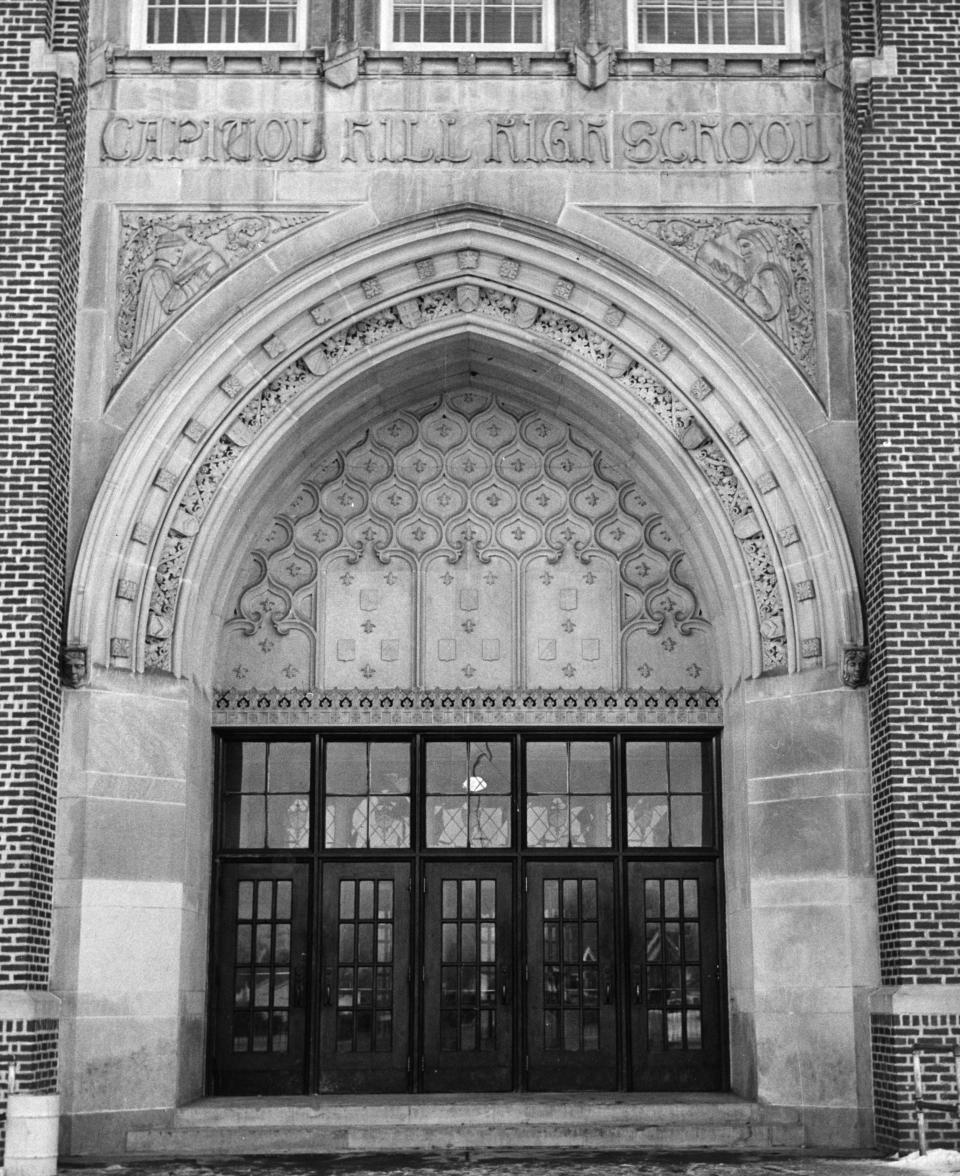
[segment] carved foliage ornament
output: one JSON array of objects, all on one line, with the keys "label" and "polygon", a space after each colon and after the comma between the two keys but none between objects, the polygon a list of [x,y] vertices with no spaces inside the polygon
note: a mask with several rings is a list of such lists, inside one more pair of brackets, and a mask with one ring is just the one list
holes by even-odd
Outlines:
[{"label": "carved foliage ornament", "polygon": [[261,249],[310,222],[321,218],[316,214],[279,214],[252,212],[232,212],[214,215],[189,212],[163,213],[131,212],[121,214],[121,236],[118,267],[118,288],[116,374],[119,378],[139,352],[198,294]]},{"label": "carved foliage ornament", "polygon": [[[627,356],[602,334],[553,310],[477,281],[475,303],[472,296],[466,312],[455,286],[436,289],[376,311],[328,334],[311,352],[289,364],[275,380],[248,399],[237,420],[244,426],[243,445],[248,443],[280,405],[295,397],[317,377],[369,347],[426,322],[464,313],[488,316],[537,333],[544,342],[573,351],[617,379],[650,408],[680,441],[693,422],[693,414],[643,365]],[[229,428],[211,448],[190,484],[176,516],[184,525],[173,524],[162,549],[150,607],[145,664],[157,669],[171,669],[170,641],[181,573],[192,538],[209,501],[241,450]],[[760,613],[764,671],[786,666],[784,608],[770,553],[747,496],[716,442],[710,441],[692,449],[690,455],[721,502],[742,545]]]},{"label": "carved foliage ornament", "polygon": [[816,351],[811,214],[776,214],[699,214],[678,211],[674,213],[619,212],[610,216],[678,254],[731,295],[758,319],[812,382],[816,380]]}]

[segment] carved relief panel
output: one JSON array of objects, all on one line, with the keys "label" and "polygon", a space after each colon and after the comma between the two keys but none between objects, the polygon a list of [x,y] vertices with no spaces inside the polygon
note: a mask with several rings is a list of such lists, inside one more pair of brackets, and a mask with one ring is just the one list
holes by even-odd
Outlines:
[{"label": "carved relief panel", "polygon": [[323,464],[249,554],[238,582],[233,614],[226,624],[217,681],[224,687],[338,688],[375,687],[499,688],[700,687],[717,685],[712,633],[687,559],[660,513],[637,486],[555,417],[499,398],[466,392],[446,397],[420,414],[397,412]]}]

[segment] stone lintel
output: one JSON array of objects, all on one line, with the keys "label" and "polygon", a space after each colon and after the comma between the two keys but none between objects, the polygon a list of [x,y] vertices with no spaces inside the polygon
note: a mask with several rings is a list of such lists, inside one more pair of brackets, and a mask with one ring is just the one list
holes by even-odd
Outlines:
[{"label": "stone lintel", "polygon": [[41,990],[8,989],[0,991],[0,1021],[22,1021],[59,1020],[61,1007],[61,999],[52,992]]}]

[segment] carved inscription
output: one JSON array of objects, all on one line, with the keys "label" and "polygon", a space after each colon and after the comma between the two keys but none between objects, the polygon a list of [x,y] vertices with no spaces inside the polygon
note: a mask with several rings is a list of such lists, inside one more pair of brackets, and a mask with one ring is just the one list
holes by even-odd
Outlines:
[{"label": "carved inscription", "polygon": [[741,117],[710,115],[665,118],[655,114],[496,113],[394,112],[389,114],[336,117],[240,116],[188,118],[112,116],[105,124],[101,136],[101,159],[118,163],[154,162],[259,163],[301,162],[314,164],[336,156],[338,162],[361,166],[389,164],[438,165],[552,165],[625,168],[725,167],[748,165],[810,165],[827,163],[831,157],[825,125],[819,117],[799,115]]}]

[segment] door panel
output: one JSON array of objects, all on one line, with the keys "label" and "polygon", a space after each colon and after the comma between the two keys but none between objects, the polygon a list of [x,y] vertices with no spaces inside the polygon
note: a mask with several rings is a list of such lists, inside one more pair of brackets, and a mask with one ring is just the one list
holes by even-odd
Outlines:
[{"label": "door panel", "polygon": [[715,869],[712,864],[633,863],[628,866],[632,1063],[632,1087],[642,1090],[716,1090],[722,1085],[717,919]]},{"label": "door panel", "polygon": [[505,1091],[513,1088],[513,901],[512,868],[509,864],[487,863],[470,865],[434,863],[425,868],[423,1008],[423,1088],[427,1091]]},{"label": "door panel", "polygon": [[528,866],[527,903],[527,1041],[529,1089],[536,1091],[575,1089],[615,1089],[617,1085],[616,978],[613,927],[613,868],[609,862],[595,863],[535,863]]},{"label": "door panel", "polygon": [[222,912],[218,929],[218,996],[215,1023],[215,1089],[218,1094],[300,1093],[304,1092],[306,1049],[305,984],[309,865],[223,865],[221,875]]},{"label": "door panel", "polygon": [[324,866],[319,977],[320,1028],[319,1090],[323,1092],[403,1092],[408,1089],[410,1001],[410,866],[406,863],[350,863],[332,863]]}]

